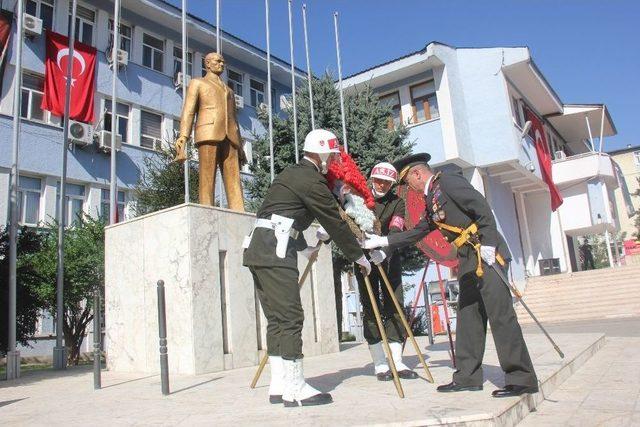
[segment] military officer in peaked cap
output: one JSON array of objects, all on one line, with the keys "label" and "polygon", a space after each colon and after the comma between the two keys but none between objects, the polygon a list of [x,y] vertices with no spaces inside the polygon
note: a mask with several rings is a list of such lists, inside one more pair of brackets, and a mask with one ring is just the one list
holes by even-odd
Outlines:
[{"label": "military officer in peaked cap", "polygon": [[[415,191],[423,191],[426,199],[426,208],[424,216],[414,229],[385,236],[370,235],[363,244],[365,249],[382,248],[396,249],[416,243],[432,230],[440,229],[447,239],[455,243],[458,248],[459,268],[458,277],[460,288],[456,335],[456,354],[457,370],[453,373],[453,382],[438,387],[439,392],[474,391],[483,389],[482,362],[485,348],[487,320],[490,324],[501,368],[505,374],[505,387],[494,391],[492,395],[497,398],[538,392],[537,378],[512,303],[510,291],[492,268],[498,254],[505,260],[510,260],[510,254],[505,241],[498,231],[494,216],[485,198],[460,174],[434,174],[428,164],[430,154],[420,153],[397,160],[394,165],[399,172],[399,179]],[[470,235],[478,245],[474,248],[467,240],[466,235]],[[508,264],[503,267],[506,276]],[[476,233],[464,234],[474,229]],[[486,265],[483,269],[481,259]]]},{"label": "military officer in peaked cap", "polygon": [[337,203],[328,187],[325,175],[331,162],[339,158],[338,139],[333,133],[320,129],[311,131],[306,137],[304,144],[304,157],[298,164],[287,167],[272,183],[259,210],[253,231],[246,241],[243,264],[250,269],[261,305],[268,321],[267,332],[267,343],[271,374],[269,397],[270,403],[282,403],[286,406],[305,406],[332,403],[331,395],[317,390],[305,382],[303,371],[302,332],[304,315],[301,303],[298,282],[297,251],[308,258],[321,246],[309,247],[301,233],[308,228],[315,218],[323,227],[318,230],[317,237],[324,241],[332,239],[350,261],[359,264],[369,275],[371,266],[346,222],[341,219]]}]

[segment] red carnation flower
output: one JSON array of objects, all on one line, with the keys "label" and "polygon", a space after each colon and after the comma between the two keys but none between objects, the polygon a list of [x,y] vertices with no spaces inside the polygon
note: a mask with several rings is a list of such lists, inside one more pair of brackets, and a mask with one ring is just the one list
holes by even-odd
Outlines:
[{"label": "red carnation flower", "polygon": [[345,152],[343,147],[340,147],[341,162],[333,162],[328,169],[327,178],[329,184],[329,188],[333,190],[337,181],[341,181],[346,185],[353,189],[359,196],[363,198],[367,207],[372,210],[375,208],[375,200],[364,176],[351,156]]}]

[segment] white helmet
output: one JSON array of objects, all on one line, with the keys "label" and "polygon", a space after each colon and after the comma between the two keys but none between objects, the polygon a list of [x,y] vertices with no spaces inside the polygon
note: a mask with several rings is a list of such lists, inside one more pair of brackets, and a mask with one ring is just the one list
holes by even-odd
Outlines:
[{"label": "white helmet", "polygon": [[393,165],[386,162],[382,162],[375,165],[372,170],[370,176],[372,178],[376,178],[389,181],[396,183],[397,181],[398,175],[397,171]]},{"label": "white helmet", "polygon": [[327,174],[327,160],[332,153],[340,153],[339,146],[339,141],[335,134],[329,131],[322,129],[315,129],[308,133],[305,138],[303,151],[318,154],[322,162],[321,171],[323,174]]},{"label": "white helmet", "polygon": [[[382,162],[377,164],[373,167],[369,177],[373,178],[389,181],[393,183],[397,182],[398,173],[394,166],[386,162]],[[376,186],[372,183],[371,185],[372,191],[375,197],[378,198],[384,197],[388,191],[382,192],[377,191]]]}]

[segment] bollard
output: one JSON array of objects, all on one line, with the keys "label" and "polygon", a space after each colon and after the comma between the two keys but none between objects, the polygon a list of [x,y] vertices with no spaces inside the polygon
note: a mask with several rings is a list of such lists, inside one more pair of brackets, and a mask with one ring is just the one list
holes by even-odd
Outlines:
[{"label": "bollard", "polygon": [[169,395],[168,359],[167,348],[166,314],[165,309],[165,301],[164,280],[158,280],[157,284],[158,306],[159,341],[160,351],[160,368],[162,395]]},{"label": "bollard", "polygon": [[101,314],[100,299],[100,290],[96,289],[94,292],[94,307],[93,328],[94,338],[93,342],[94,358],[94,389],[101,389],[101,333],[100,318]]}]

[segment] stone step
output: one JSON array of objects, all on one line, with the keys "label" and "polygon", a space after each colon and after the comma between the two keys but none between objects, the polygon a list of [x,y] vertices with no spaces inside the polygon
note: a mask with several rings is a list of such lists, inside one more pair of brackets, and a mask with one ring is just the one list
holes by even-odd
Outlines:
[{"label": "stone step", "polygon": [[626,273],[610,274],[601,276],[589,277],[568,277],[551,279],[543,281],[537,281],[527,280],[527,287],[534,287],[578,283],[596,283],[604,281],[620,280],[621,281],[640,281],[640,272],[624,272]]},{"label": "stone step", "polygon": [[[638,316],[640,315],[640,311],[634,312],[605,314],[589,313],[573,314],[569,316],[564,315],[546,316],[542,318],[536,315],[538,319],[543,325],[547,324],[569,322],[600,319],[607,319],[624,318]],[[534,321],[524,312],[522,313],[518,313],[519,324],[526,325],[534,324]]]},{"label": "stone step", "polygon": [[637,285],[623,286],[625,287],[606,289],[601,288],[593,289],[580,289],[558,292],[552,291],[548,292],[524,293],[524,299],[526,303],[527,301],[541,303],[558,301],[570,299],[578,300],[579,301],[584,299],[588,300],[594,297],[594,292],[609,299],[623,298],[625,299],[632,298],[640,298],[639,290]]},{"label": "stone step", "polygon": [[640,266],[636,266],[632,266],[594,270],[570,273],[566,273],[546,276],[541,276],[531,277],[527,279],[527,283],[541,283],[550,281],[563,280],[574,278],[582,279],[587,278],[592,278],[605,277],[618,274],[623,275],[636,275],[640,276]]},{"label": "stone step", "polygon": [[[616,306],[613,309],[609,307],[604,307],[601,305],[593,305],[580,307],[573,309],[559,308],[546,310],[542,310],[538,307],[528,305],[538,320],[542,322],[548,322],[558,320],[566,320],[593,319],[613,317],[620,317],[628,315],[640,315],[640,305],[637,301],[625,304]],[[516,312],[521,323],[527,323],[532,320],[524,308],[520,306],[516,306]]]}]

